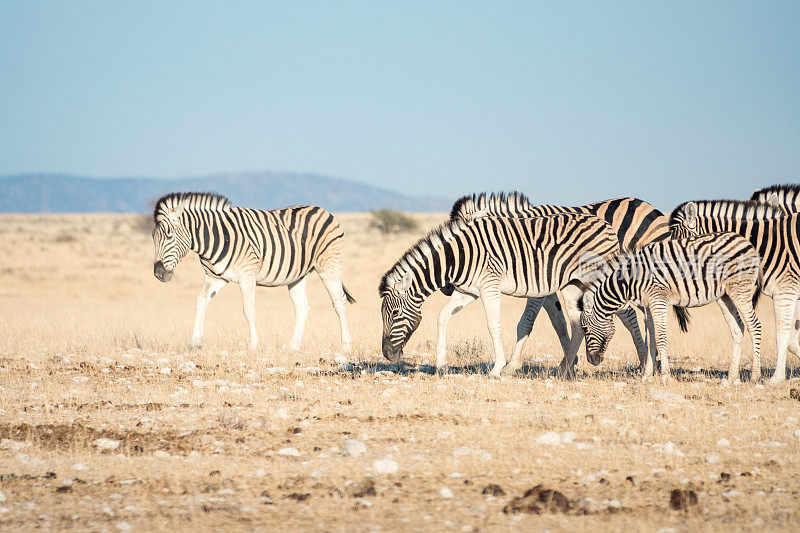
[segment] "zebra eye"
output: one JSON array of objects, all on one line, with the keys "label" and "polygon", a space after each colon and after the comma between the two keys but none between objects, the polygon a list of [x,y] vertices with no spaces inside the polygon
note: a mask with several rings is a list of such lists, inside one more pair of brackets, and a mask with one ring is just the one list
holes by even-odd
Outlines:
[{"label": "zebra eye", "polygon": [[400,313],[400,310],[398,309],[393,309],[390,314],[393,318],[397,317]]}]

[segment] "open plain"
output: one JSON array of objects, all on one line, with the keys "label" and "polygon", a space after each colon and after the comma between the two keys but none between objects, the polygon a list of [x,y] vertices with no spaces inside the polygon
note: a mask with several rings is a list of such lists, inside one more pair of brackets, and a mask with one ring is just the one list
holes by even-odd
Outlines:
[{"label": "open plain", "polygon": [[[286,288],[257,290],[259,350],[246,352],[247,332],[237,285],[226,287],[208,306],[204,349],[190,352],[188,344],[202,272],[196,256],[187,256],[168,285],[152,277],[151,220],[144,215],[3,215],[0,225],[0,529],[66,529],[99,531],[268,529],[299,530],[635,530],[800,530],[800,403],[791,390],[798,387],[798,360],[789,355],[794,377],[779,387],[750,384],[721,388],[732,346],[728,330],[717,306],[694,310],[690,333],[683,336],[671,322],[670,351],[675,380],[665,386],[641,383],[634,371],[635,352],[627,332],[619,327],[604,364],[592,368],[581,353],[577,380],[566,381],[551,374],[562,355],[546,316],[540,316],[525,352],[525,373],[493,381],[484,374],[493,357],[481,305],[474,304],[451,320],[449,360],[457,372],[441,377],[430,375],[437,314],[445,298],[437,294],[424,305],[424,321],[406,349],[412,369],[394,373],[379,354],[381,327],[377,289],[379,277],[422,232],[385,236],[369,228],[369,214],[341,214],[347,245],[345,284],[359,302],[348,308],[355,349],[351,356],[340,355],[337,319],[321,283],[313,274],[308,288],[312,310],[300,353],[285,353],[278,348],[289,339],[294,318]],[[763,298],[758,310],[764,324],[763,364],[768,378],[776,360],[770,298]],[[539,484],[564,494],[568,505],[508,504]],[[507,298],[503,310],[505,346],[509,354],[524,301]],[[438,223],[445,215],[415,215],[425,229]],[[742,378],[748,378],[749,346],[746,342]]]}]

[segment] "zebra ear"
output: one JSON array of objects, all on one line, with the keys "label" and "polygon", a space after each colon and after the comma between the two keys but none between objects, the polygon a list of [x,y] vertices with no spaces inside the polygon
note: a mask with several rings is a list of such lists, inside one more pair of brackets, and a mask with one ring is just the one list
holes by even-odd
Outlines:
[{"label": "zebra ear", "polygon": [[689,226],[693,226],[697,217],[698,208],[696,202],[688,202],[685,206],[684,210],[686,221]]},{"label": "zebra ear", "polygon": [[167,216],[170,221],[175,224],[179,222],[186,203],[182,201],[176,205],[170,207],[165,210]]},{"label": "zebra ear", "polygon": [[765,199],[765,203],[772,206],[779,207],[779,201],[777,192],[773,191],[771,191],[766,195]]},{"label": "zebra ear", "polygon": [[411,287],[413,279],[413,275],[410,271],[404,273],[402,277],[395,283],[395,290],[398,292],[406,292]]}]

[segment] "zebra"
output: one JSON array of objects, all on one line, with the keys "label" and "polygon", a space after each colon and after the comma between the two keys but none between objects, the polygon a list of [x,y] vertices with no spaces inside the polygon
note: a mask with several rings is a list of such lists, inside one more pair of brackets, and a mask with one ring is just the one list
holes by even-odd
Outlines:
[{"label": "zebra", "polygon": [[242,294],[244,315],[249,325],[251,350],[256,350],[259,341],[255,321],[255,286],[287,286],[295,311],[296,323],[288,349],[298,350],[310,307],[305,293],[309,272],[316,271],[328,292],[340,322],[342,350],[349,354],[352,344],[346,313],[346,302],[355,303],[354,299],[341,283],[344,254],[344,233],[335,218],[324,209],[314,206],[295,206],[270,211],[233,207],[226,197],[211,193],[179,192],[165,195],[155,205],[153,238],[155,247],[154,276],[162,282],[169,282],[176,266],[189,250],[197,253],[205,273],[204,281],[196,302],[196,315],[190,346],[200,348],[202,344],[205,311],[210,300],[229,282],[238,282]]},{"label": "zebra", "polygon": [[[456,201],[451,210],[450,219],[463,219],[468,222],[484,216],[523,218],[566,213],[578,213],[595,215],[609,223],[616,232],[621,249],[625,251],[633,250],[645,244],[670,238],[668,218],[650,204],[637,198],[625,197],[574,207],[548,205],[534,206],[524,194],[517,192],[488,194],[483,193],[464,196]],[[511,360],[505,368],[503,373],[512,373],[521,367],[523,348],[529,337],[538,312],[544,308],[559,338],[562,349],[566,354],[569,338],[566,324],[557,295],[553,294],[545,297],[528,298],[526,305],[517,327],[517,339]],[[451,317],[476,299],[473,295],[453,291],[453,287],[446,287],[442,292],[452,296],[440,312],[436,348],[437,367],[443,372],[447,367],[446,329]],[[630,332],[639,357],[640,367],[644,368],[647,352],[647,348],[639,327],[635,311],[627,307],[619,312],[620,320]],[[685,324],[689,316],[681,309],[681,321]],[[566,356],[559,365],[563,370],[566,360]]]},{"label": "zebra", "polygon": [[421,304],[430,294],[451,284],[459,291],[482,299],[494,348],[494,365],[490,373],[494,377],[498,377],[506,362],[501,339],[500,304],[502,294],[520,297],[545,296],[561,290],[572,326],[572,336],[567,350],[568,372],[572,372],[572,361],[582,340],[578,303],[586,287],[611,272],[611,263],[619,253],[619,243],[613,228],[606,222],[592,215],[574,214],[562,214],[533,218],[482,217],[468,223],[460,219],[449,220],[435,229],[404,253],[382,278],[379,288],[382,304],[383,333],[382,354],[391,361],[400,362],[404,346],[421,321]]},{"label": "zebra", "polygon": [[789,348],[796,354],[800,354],[797,342],[798,325],[796,318],[800,293],[800,214],[786,214],[780,209],[769,205],[731,200],[693,201],[684,203],[675,208],[670,217],[670,226],[673,236],[677,238],[715,232],[730,231],[738,233],[749,240],[760,256],[763,283],[762,292],[772,297],[775,319],[777,352],[776,369],[770,380],[770,384],[778,384],[786,379],[786,353]]},{"label": "zebra", "polygon": [[795,213],[800,212],[800,185],[794,184],[787,184],[783,185],[775,185],[756,190],[750,200],[758,203],[770,205],[781,209],[787,213]]},{"label": "zebra", "polygon": [[[666,384],[670,373],[667,352],[667,306],[696,307],[716,301],[722,310],[733,338],[733,349],[728,378],[723,384],[739,382],[739,366],[744,325],[739,317],[743,317],[752,338],[753,347],[752,382],[758,382],[761,376],[760,355],[761,325],[754,310],[760,291],[760,259],[750,241],[736,233],[711,233],[701,236],[653,243],[622,257],[616,270],[601,283],[597,289],[584,295],[581,322],[586,342],[587,356],[602,357],[614,332],[613,313],[629,303],[645,306],[647,318],[661,362],[661,381]],[[643,379],[649,379],[653,372],[654,356],[647,360]]]}]

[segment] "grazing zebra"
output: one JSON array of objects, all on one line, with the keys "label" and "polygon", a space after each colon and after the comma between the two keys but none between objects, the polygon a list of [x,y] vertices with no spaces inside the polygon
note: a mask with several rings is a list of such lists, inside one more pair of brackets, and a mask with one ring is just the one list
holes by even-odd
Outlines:
[{"label": "grazing zebra", "polygon": [[784,185],[775,185],[756,190],[750,200],[758,203],[770,205],[781,209],[787,213],[793,213],[800,212],[800,185],[794,184],[788,184]]},{"label": "grazing zebra", "polygon": [[760,256],[763,285],[762,291],[773,298],[776,332],[777,356],[775,373],[769,381],[774,384],[779,383],[786,379],[786,351],[793,343],[796,349],[797,324],[795,318],[800,294],[800,214],[786,215],[781,209],[762,204],[727,200],[687,202],[675,208],[670,219],[670,225],[673,236],[677,238],[724,231],[732,231],[738,233],[749,240]]},{"label": "grazing zebra", "polygon": [[[586,340],[587,357],[599,357],[604,353],[614,332],[613,314],[626,304],[631,303],[646,307],[647,319],[654,327],[647,328],[654,332],[656,348],[661,360],[662,382],[666,382],[669,375],[669,365],[667,353],[667,310],[669,306],[696,307],[717,301],[729,326],[733,340],[733,349],[727,384],[739,381],[739,366],[744,326],[739,317],[743,317],[753,342],[753,362],[751,378],[754,382],[760,379],[760,360],[761,326],[754,309],[759,293],[759,270],[760,258],[749,241],[736,233],[711,233],[700,236],[653,243],[621,258],[620,263],[613,273],[600,284],[596,291],[586,293],[581,321]],[[644,378],[650,379],[655,361],[653,356],[647,360]]]},{"label": "grazing zebra", "polygon": [[[595,215],[609,223],[616,232],[621,249],[626,251],[635,249],[645,244],[669,238],[668,218],[649,203],[630,197],[614,199],[582,206],[572,207],[548,205],[534,206],[525,195],[517,192],[488,195],[484,193],[462,197],[454,203],[451,212],[451,219],[460,219],[468,222],[486,216],[522,218],[568,213],[575,213]],[[569,341],[566,325],[557,295],[553,294],[545,297],[528,298],[525,309],[517,325],[517,339],[511,360],[505,368],[503,373],[512,373],[521,367],[523,348],[529,337],[538,312],[544,307],[557,334],[565,355]],[[456,292],[440,312],[436,352],[438,369],[447,368],[446,328],[452,316],[475,300],[473,295]],[[619,317],[632,336],[642,369],[647,355],[646,345],[642,337],[634,310],[626,308],[619,311]],[[446,294],[453,294],[452,286],[442,290]],[[562,369],[566,363],[566,355],[560,364]],[[686,317],[685,312],[681,311],[683,321]]]},{"label": "grazing zebra", "polygon": [[523,297],[545,296],[561,290],[572,325],[572,337],[567,351],[568,371],[572,371],[572,363],[582,339],[579,317],[578,303],[586,286],[607,275],[613,269],[609,263],[619,254],[619,244],[612,227],[604,221],[591,215],[563,214],[532,218],[483,217],[469,223],[457,219],[446,222],[410,248],[382,278],[379,289],[382,298],[383,336],[383,355],[392,361],[400,362],[404,345],[421,321],[421,304],[432,293],[450,284],[458,291],[482,299],[489,329],[494,345],[495,359],[491,375],[498,376],[506,363],[500,332],[500,312],[501,294]]},{"label": "grazing zebra", "polygon": [[310,307],[305,294],[308,274],[315,269],[329,293],[340,322],[343,351],[350,352],[351,343],[346,314],[346,302],[355,302],[342,284],[342,271],[344,252],[343,231],[330,213],[317,206],[297,206],[269,211],[232,207],[228,199],[220,195],[205,193],[174,193],[163,196],[155,205],[153,238],[155,246],[154,275],[163,282],[169,281],[176,266],[190,249],[197,253],[205,273],[204,282],[196,301],[196,318],[190,344],[198,349],[201,345],[205,312],[210,299],[230,281],[239,283],[243,300],[243,309],[250,328],[250,349],[256,349],[258,342],[255,321],[255,286],[288,286],[297,322],[288,348],[298,350]]}]

